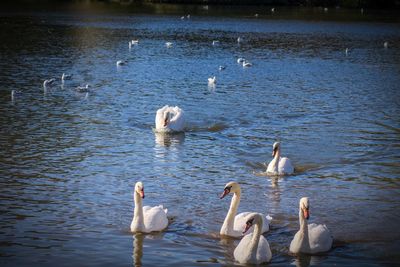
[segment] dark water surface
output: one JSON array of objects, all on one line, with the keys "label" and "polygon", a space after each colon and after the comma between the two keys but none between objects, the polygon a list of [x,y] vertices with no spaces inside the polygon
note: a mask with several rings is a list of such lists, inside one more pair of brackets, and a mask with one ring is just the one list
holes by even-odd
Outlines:
[{"label": "dark water surface", "polygon": [[[242,196],[239,211],[257,211],[270,214],[273,218],[271,231],[265,235],[271,245],[273,257],[269,265],[368,266],[397,265],[400,260],[400,87],[400,24],[365,21],[274,19],[261,14],[257,20],[251,15],[231,16],[227,7],[225,16],[201,13],[181,21],[180,16],[188,13],[183,6],[179,14],[154,14],[90,12],[78,8],[56,12],[41,12],[0,13],[0,266],[172,266],[234,266],[233,251],[239,240],[220,238],[218,233],[229,206],[230,198],[219,200],[218,196],[227,182],[234,179],[242,184]],[[325,223],[334,235],[334,248],[324,255],[295,257],[289,254],[288,247],[298,228],[298,199],[309,195],[311,202],[311,222]],[[158,234],[132,236],[129,229],[133,213],[133,186],[140,179],[146,186],[145,205],[163,204],[168,209],[171,222],[167,230]],[[189,130],[183,135],[171,136],[155,135],[152,130],[156,110],[166,104],[179,105],[185,112]],[[290,157],[296,168],[295,175],[277,179],[260,174],[271,159],[272,142],[281,140],[284,155]],[[237,57],[244,57],[254,63],[250,69],[236,64]],[[43,90],[43,80],[57,77],[56,86]],[[77,92],[74,88],[87,83],[91,85],[89,94]],[[207,78],[216,75],[218,80],[215,88],[207,87]],[[62,72],[73,74],[73,79],[60,84]],[[139,45],[128,50],[128,40],[140,39]],[[127,65],[116,67],[116,60],[127,60]],[[166,41],[175,43],[169,50],[165,46]],[[212,46],[212,40],[220,40],[219,46]],[[236,40],[240,35],[244,40],[239,46]],[[226,65],[225,71],[218,71],[219,65]],[[11,90],[17,91],[12,101]]]}]

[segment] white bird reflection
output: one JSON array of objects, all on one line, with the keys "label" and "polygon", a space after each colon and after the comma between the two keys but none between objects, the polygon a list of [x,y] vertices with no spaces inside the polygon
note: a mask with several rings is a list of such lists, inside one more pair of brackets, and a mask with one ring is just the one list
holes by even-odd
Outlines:
[{"label": "white bird reflection", "polygon": [[140,233],[137,233],[133,235],[134,240],[133,241],[133,256],[132,254],[133,262],[133,266],[138,267],[142,266],[143,247],[144,234]]},{"label": "white bird reflection", "polygon": [[171,147],[179,145],[183,143],[185,138],[185,134],[183,132],[181,133],[177,133],[171,134],[165,133],[155,132],[155,140],[157,145],[165,147]]},{"label": "white bird reflection", "polygon": [[315,256],[304,254],[300,254],[302,255],[297,255],[295,259],[291,264],[291,265],[295,265],[297,267],[304,267],[320,265],[324,257],[325,256]]}]

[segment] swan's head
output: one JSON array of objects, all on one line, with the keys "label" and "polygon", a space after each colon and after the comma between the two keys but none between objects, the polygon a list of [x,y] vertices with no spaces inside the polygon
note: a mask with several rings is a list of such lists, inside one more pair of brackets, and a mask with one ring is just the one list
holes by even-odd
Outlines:
[{"label": "swan's head", "polygon": [[273,148],[272,157],[274,157],[277,152],[280,148],[280,142],[276,142],[273,144]]},{"label": "swan's head", "polygon": [[253,214],[248,215],[246,219],[246,223],[244,231],[242,233],[244,234],[254,225],[261,222],[262,224],[262,216],[260,214],[256,213],[251,213]]},{"label": "swan's head", "polygon": [[139,194],[141,197],[142,198],[146,197],[145,196],[144,191],[144,187],[142,182],[137,182],[135,185],[135,192]]},{"label": "swan's head", "polygon": [[303,197],[302,199],[301,197],[299,204],[299,208],[301,211],[305,219],[309,219],[310,214],[309,211],[309,201],[308,197]]},{"label": "swan's head", "polygon": [[220,197],[220,199],[224,198],[227,195],[232,192],[233,193],[239,192],[241,191],[240,186],[237,182],[233,182],[233,181],[226,184],[223,192]]}]

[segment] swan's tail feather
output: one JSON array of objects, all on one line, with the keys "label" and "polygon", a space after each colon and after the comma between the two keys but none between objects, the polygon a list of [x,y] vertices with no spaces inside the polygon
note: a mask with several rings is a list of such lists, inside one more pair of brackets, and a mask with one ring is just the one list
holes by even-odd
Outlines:
[{"label": "swan's tail feather", "polygon": [[269,214],[265,216],[268,222],[270,223],[272,221],[273,217],[272,218]]}]

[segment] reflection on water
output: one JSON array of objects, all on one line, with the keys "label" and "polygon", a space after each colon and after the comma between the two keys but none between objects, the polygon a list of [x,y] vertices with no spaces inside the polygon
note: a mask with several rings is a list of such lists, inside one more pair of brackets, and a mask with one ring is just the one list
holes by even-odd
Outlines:
[{"label": "reflection on water", "polygon": [[[220,240],[217,234],[225,218],[227,203],[218,200],[219,191],[230,180],[238,181],[242,187],[242,199],[238,212],[249,210],[270,214],[274,219],[267,235],[274,256],[270,265],[288,265],[297,261],[288,251],[289,244],[298,229],[298,202],[301,196],[309,196],[314,205],[311,219],[327,225],[334,235],[335,243],[347,244],[315,258],[299,257],[298,265],[348,265],[378,266],[383,264],[396,265],[399,261],[400,219],[396,212],[400,209],[399,103],[400,31],[397,23],[373,23],[374,15],[366,10],[364,19],[350,10],[276,10],[273,17],[257,7],[231,8],[211,6],[206,10],[199,7],[161,5],[135,10],[131,6],[124,9],[102,3],[71,4],[67,1],[52,13],[38,2],[38,12],[1,13],[0,18],[0,116],[0,261],[2,266],[29,266],[80,265],[89,262],[93,265],[152,265],[203,266],[203,261],[234,266],[233,252],[238,240]],[[143,250],[143,236],[135,234],[132,254],[131,234],[125,234],[132,218],[132,189],[138,179],[146,183],[147,205],[164,205],[173,219],[164,234],[147,234]],[[167,135],[153,133],[154,112],[166,104],[182,106],[190,119],[187,134]],[[291,159],[296,171],[294,175],[279,178],[265,176],[266,165],[271,159],[271,145],[277,139],[285,143],[285,155]],[[236,62],[241,56],[253,63],[253,67],[245,69]],[[218,81],[216,89],[206,87],[207,78],[215,75]],[[75,89],[86,84],[91,84],[88,97]],[[56,78],[55,86],[43,89],[43,81]],[[61,83],[61,73],[73,74],[73,79]],[[129,51],[128,40],[139,39],[140,43]],[[117,60],[126,60],[125,66],[116,67]],[[389,17],[383,21],[398,21],[398,15]],[[175,44],[170,50],[165,47],[167,40]],[[212,46],[212,40],[220,40],[218,45]],[[190,20],[179,18],[191,14]],[[237,45],[239,35],[244,41]],[[220,72],[218,66],[227,66]]]},{"label": "reflection on water", "polygon": [[155,141],[157,145],[165,147],[171,147],[183,144],[183,143],[185,139],[185,134],[183,133],[173,133],[175,134],[161,133],[155,132]]},{"label": "reflection on water", "polygon": [[133,261],[133,266],[138,267],[142,266],[143,247],[144,234],[140,233],[136,233],[133,237],[133,257],[132,255]]}]

